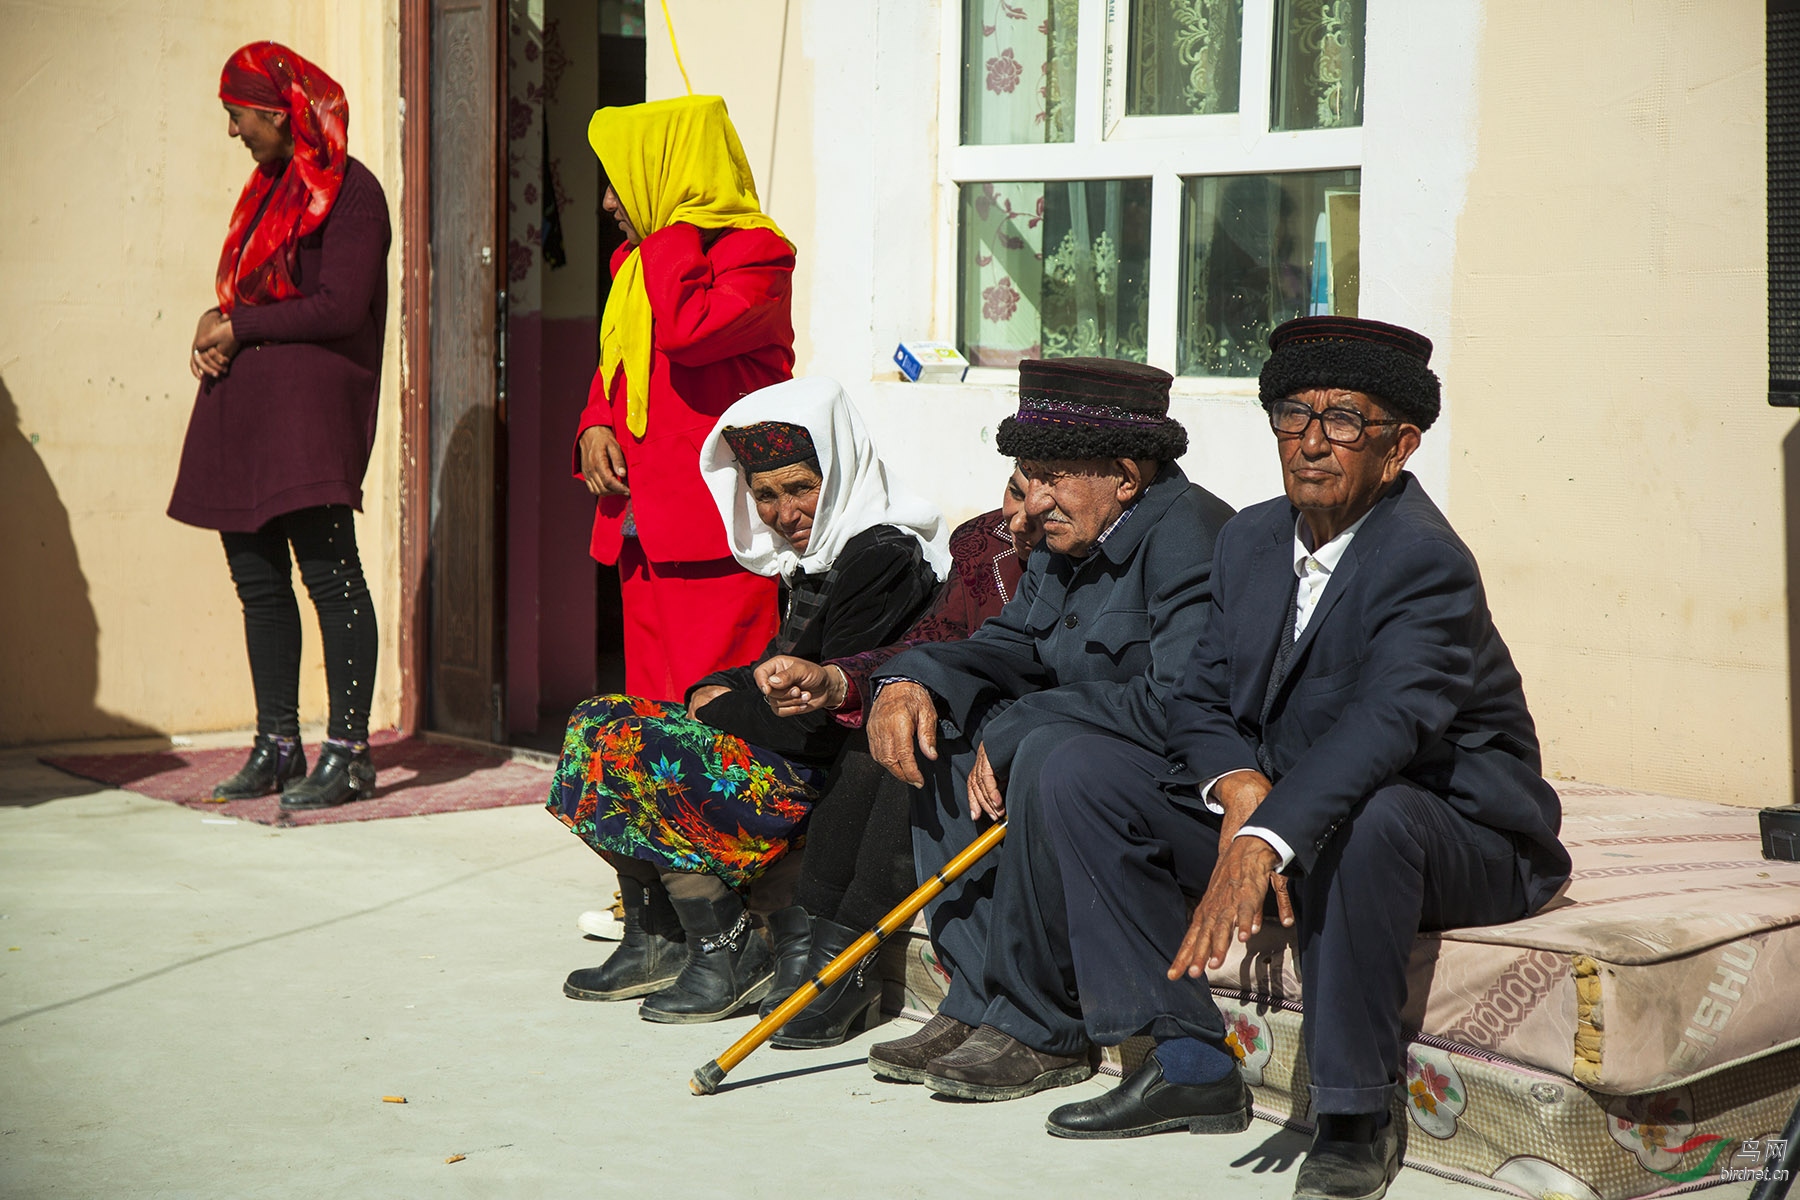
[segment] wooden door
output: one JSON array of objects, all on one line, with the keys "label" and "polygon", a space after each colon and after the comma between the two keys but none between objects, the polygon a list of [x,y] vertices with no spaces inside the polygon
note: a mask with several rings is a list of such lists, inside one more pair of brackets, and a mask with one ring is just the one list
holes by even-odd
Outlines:
[{"label": "wooden door", "polygon": [[500,490],[497,477],[502,431],[497,327],[505,258],[498,198],[501,178],[502,16],[500,0],[431,0],[430,147],[430,354],[429,725],[441,731],[488,740],[503,740],[500,644],[501,615],[497,582]]}]

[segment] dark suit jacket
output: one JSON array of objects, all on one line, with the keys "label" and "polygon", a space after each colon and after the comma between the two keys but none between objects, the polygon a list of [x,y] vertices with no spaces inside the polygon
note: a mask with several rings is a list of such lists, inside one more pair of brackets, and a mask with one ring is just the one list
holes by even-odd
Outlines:
[{"label": "dark suit jacket", "polygon": [[1214,559],[1213,614],[1170,703],[1168,752],[1178,778],[1198,784],[1235,769],[1257,769],[1259,743],[1269,750],[1275,786],[1251,820],[1288,841],[1300,870],[1309,870],[1340,823],[1372,792],[1398,777],[1438,794],[1467,818],[1518,835],[1533,910],[1549,899],[1568,876],[1569,856],[1559,843],[1560,799],[1541,775],[1539,747],[1517,669],[1490,616],[1475,559],[1413,476],[1404,472],[1356,533],[1295,646],[1288,674],[1263,720],[1265,695],[1295,577],[1292,551],[1297,511],[1283,498],[1246,509],[1220,533]]},{"label": "dark suit jacket", "polygon": [[1056,719],[1077,719],[1160,752],[1166,733],[1164,703],[1206,619],[1214,540],[1234,511],[1170,464],[1163,467],[1126,520],[1094,551],[1080,561],[1042,549],[1032,554],[1015,597],[965,641],[918,647],[894,658],[881,674],[916,679],[937,695],[941,712],[966,734],[980,739],[998,776],[1007,778],[1019,743],[1034,726]]}]

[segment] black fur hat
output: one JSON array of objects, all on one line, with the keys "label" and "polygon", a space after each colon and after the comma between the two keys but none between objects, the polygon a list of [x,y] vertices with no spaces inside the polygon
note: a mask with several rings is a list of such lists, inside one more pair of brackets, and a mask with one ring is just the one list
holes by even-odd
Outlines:
[{"label": "black fur hat", "polygon": [[1015,459],[1141,458],[1170,463],[1187,451],[1187,433],[1182,425],[1168,416],[1171,376],[1158,368],[1121,360],[1088,357],[1021,361],[1020,366],[1019,409],[999,424],[995,443],[1000,452]]},{"label": "black fur hat", "polygon": [[1268,337],[1272,353],[1260,373],[1259,396],[1265,404],[1315,387],[1366,392],[1396,416],[1425,431],[1437,419],[1441,406],[1441,383],[1428,364],[1433,346],[1429,339],[1409,329],[1367,319],[1333,316],[1295,318],[1277,327]]}]

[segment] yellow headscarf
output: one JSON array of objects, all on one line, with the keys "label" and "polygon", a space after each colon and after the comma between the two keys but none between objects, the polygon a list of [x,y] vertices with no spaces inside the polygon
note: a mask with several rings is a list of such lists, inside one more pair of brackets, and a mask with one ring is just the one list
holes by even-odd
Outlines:
[{"label": "yellow headscarf", "polygon": [[[689,96],[623,107],[602,108],[592,117],[587,136],[633,228],[644,238],[672,224],[687,223],[705,230],[763,228],[785,237],[775,222],[761,211],[750,167],[721,97]],[[620,363],[624,366],[627,391],[627,427],[640,438],[646,430],[653,319],[639,253],[634,249],[614,278],[601,323],[601,367],[608,387]]]}]

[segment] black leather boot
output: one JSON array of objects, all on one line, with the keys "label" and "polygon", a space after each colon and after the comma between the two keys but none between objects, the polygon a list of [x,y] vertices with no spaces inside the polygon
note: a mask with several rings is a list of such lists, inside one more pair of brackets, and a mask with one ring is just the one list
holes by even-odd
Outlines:
[{"label": "black leather boot", "polygon": [[[773,1035],[770,1044],[779,1048],[820,1048],[841,1045],[853,1029],[864,1030],[881,1021],[882,984],[876,974],[873,954],[826,988],[820,997]],[[815,916],[812,920],[811,949],[804,968],[802,983],[814,976],[859,938],[862,933]]]},{"label": "black leather boot", "polygon": [[807,966],[811,939],[811,924],[809,916],[803,908],[795,905],[770,913],[766,920],[774,943],[775,971],[773,985],[759,1007],[759,1016],[767,1016],[811,976]]},{"label": "black leather boot", "polygon": [[672,899],[672,904],[688,939],[689,962],[673,985],[644,999],[639,1015],[649,1022],[684,1024],[716,1021],[760,1000],[773,982],[773,959],[762,937],[751,927],[749,915],[737,893],[729,892],[720,899]]},{"label": "black leather boot", "polygon": [[302,782],[284,788],[280,804],[283,811],[319,809],[338,806],[356,799],[372,797],[375,789],[375,772],[367,745],[355,751],[339,743],[327,742],[322,748],[312,773]]},{"label": "black leather boot", "polygon": [[244,767],[212,788],[211,799],[221,802],[257,798],[283,790],[285,785],[303,778],[307,770],[304,752],[296,738],[288,748],[273,736],[258,734]]},{"label": "black leather boot", "polygon": [[564,985],[565,995],[578,1000],[615,1001],[647,995],[671,985],[680,975],[688,960],[685,936],[660,882],[649,886],[621,874],[619,894],[624,913],[624,936],[610,957],[598,967],[571,972]]}]

